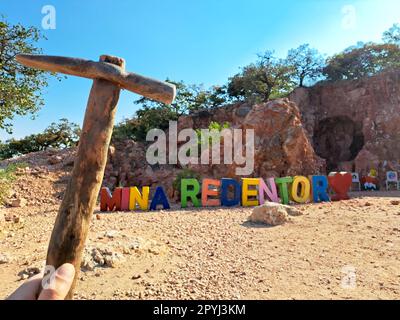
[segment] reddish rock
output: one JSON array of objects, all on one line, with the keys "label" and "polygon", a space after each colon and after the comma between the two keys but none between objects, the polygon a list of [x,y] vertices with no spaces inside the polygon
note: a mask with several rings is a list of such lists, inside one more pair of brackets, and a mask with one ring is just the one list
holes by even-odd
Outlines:
[{"label": "reddish rock", "polygon": [[378,171],[380,182],[382,186],[385,180],[385,172],[391,170],[400,172],[400,132],[399,128],[400,118],[400,71],[392,71],[355,81],[345,81],[319,85],[309,88],[298,88],[288,97],[298,105],[301,112],[304,126],[317,154],[327,160],[327,167],[329,171],[356,171],[362,176],[367,174],[372,167]]},{"label": "reddish rock", "polygon": [[[221,124],[226,122],[230,123],[230,129],[254,129],[255,135],[255,157],[254,172],[249,176],[266,178],[275,176],[296,175],[306,175],[324,172],[325,162],[316,155],[301,122],[301,116],[296,104],[286,99],[277,99],[264,104],[252,105],[245,103],[240,103],[210,111],[201,111],[188,116],[181,117],[178,122],[178,130],[189,128],[197,129],[208,128],[212,120]],[[104,181],[104,185],[110,188],[118,186],[152,186],[159,185],[163,186],[171,200],[176,199],[177,195],[171,187],[174,180],[182,168],[179,164],[175,165],[159,165],[149,166],[146,160],[146,145],[130,140],[114,143],[112,148],[113,154],[108,161]],[[221,164],[198,165],[190,164],[187,167],[195,171],[202,177],[212,177],[216,178],[233,177],[240,178],[236,173],[237,164],[229,165],[223,165],[224,149],[222,144],[220,148],[221,158]]]}]

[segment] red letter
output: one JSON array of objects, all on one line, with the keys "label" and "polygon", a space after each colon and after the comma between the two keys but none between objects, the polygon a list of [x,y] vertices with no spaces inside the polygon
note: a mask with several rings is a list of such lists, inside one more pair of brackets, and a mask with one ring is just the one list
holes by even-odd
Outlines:
[{"label": "red letter", "polygon": [[122,188],[116,188],[112,195],[111,194],[110,190],[107,188],[103,187],[101,190],[100,199],[100,210],[104,212],[105,211],[113,211],[115,208],[116,212],[121,210],[121,202]]}]

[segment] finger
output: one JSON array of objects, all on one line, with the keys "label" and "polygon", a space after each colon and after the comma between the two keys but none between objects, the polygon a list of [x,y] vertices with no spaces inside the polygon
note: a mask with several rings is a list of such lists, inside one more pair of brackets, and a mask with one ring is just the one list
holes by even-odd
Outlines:
[{"label": "finger", "polygon": [[47,288],[42,291],[38,299],[39,300],[62,300],[65,298],[69,291],[75,276],[75,269],[72,264],[66,263],[61,266],[55,271],[54,278],[52,281],[50,288]]},{"label": "finger", "polygon": [[43,278],[43,272],[40,273],[32,277],[28,280],[22,285],[12,294],[6,299],[8,300],[36,300],[38,295],[40,291],[42,278]]}]

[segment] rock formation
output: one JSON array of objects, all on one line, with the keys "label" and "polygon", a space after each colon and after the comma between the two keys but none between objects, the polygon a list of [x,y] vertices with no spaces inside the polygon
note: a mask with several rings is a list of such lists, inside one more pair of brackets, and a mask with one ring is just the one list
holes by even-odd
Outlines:
[{"label": "rock formation", "polygon": [[[228,121],[231,129],[254,129],[255,135],[255,167],[252,176],[265,178],[299,174],[306,175],[310,174],[323,173],[325,163],[315,153],[301,122],[300,112],[295,103],[285,99],[278,99],[264,104],[252,105],[245,103],[240,103],[211,111],[201,111],[188,116],[181,117],[178,122],[178,130],[186,128],[207,128],[213,120],[221,124]],[[172,183],[176,176],[183,168],[179,165],[148,165],[145,157],[146,151],[146,145],[142,143],[131,141],[116,142],[110,149],[109,160],[106,168],[104,184],[111,188],[118,186],[148,186],[163,185],[171,198],[175,195],[172,187]],[[189,168],[199,173],[201,177],[235,177],[235,165],[189,165]],[[223,161],[223,150],[221,146],[221,158]]]},{"label": "rock formation", "polygon": [[400,171],[400,127],[400,71],[392,71],[359,80],[317,85],[310,88],[298,88],[288,97],[298,105],[302,116],[304,126],[317,154],[326,160],[328,171],[342,170],[347,171],[354,171],[364,175],[372,168],[378,170],[381,183],[385,180],[385,172],[389,170]]}]

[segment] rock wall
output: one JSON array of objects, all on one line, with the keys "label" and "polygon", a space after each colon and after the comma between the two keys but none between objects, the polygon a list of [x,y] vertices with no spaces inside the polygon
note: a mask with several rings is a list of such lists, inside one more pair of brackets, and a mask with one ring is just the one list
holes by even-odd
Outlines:
[{"label": "rock wall", "polygon": [[318,85],[311,88],[298,88],[290,95],[289,99],[298,105],[302,116],[304,126],[317,154],[326,160],[328,171],[338,170],[353,171],[365,174],[372,168],[378,169],[381,182],[385,181],[385,174],[387,170],[400,170],[400,72],[393,71],[356,81],[345,81],[337,83]]},{"label": "rock wall", "polygon": [[[202,111],[189,116],[181,117],[178,122],[178,130],[186,128],[207,128],[212,121],[220,123],[230,122],[230,129],[254,129],[255,135],[255,165],[254,172],[249,176],[258,177],[275,177],[289,175],[304,175],[320,173],[324,172],[325,162],[316,155],[303,127],[299,110],[295,104],[287,99],[278,99],[264,104],[254,105],[243,103],[233,105],[211,111]],[[148,185],[153,187],[157,185],[163,185],[172,199],[176,194],[172,188],[172,183],[178,173],[184,168],[180,165],[149,165],[146,160],[146,144],[128,140],[119,142],[110,147],[109,158],[105,174],[104,185],[113,188],[117,186],[141,186]],[[189,168],[199,173],[201,177],[235,177],[236,165],[215,164],[213,165],[188,165]],[[221,159],[223,159],[223,150],[221,146]]]}]

